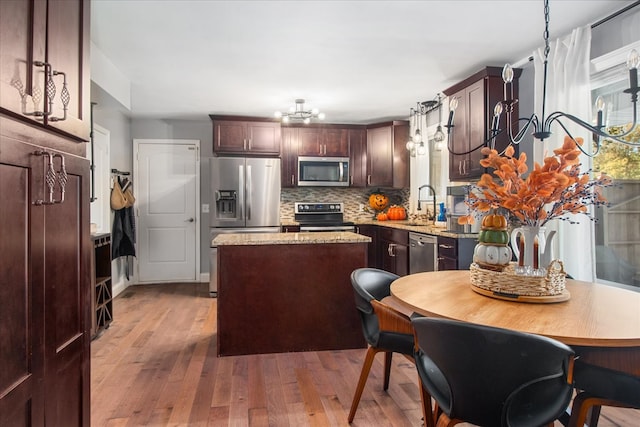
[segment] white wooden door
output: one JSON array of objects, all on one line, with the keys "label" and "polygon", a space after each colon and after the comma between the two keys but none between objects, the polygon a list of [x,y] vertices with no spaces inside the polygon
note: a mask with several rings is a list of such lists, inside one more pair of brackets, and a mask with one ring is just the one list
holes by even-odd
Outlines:
[{"label": "white wooden door", "polygon": [[198,277],[197,264],[199,257],[199,211],[197,207],[199,203],[199,140],[134,140],[134,194],[136,198],[138,282],[144,283],[157,282],[185,282],[196,281]]},{"label": "white wooden door", "polygon": [[93,154],[91,145],[88,145],[87,158],[93,160],[94,170],[92,176],[93,180],[91,184],[93,191],[92,195],[94,199],[91,201],[90,208],[91,223],[96,224],[96,231],[100,233],[107,233],[111,232],[110,202],[111,177],[110,168],[110,132],[98,125],[94,125],[93,134]]}]

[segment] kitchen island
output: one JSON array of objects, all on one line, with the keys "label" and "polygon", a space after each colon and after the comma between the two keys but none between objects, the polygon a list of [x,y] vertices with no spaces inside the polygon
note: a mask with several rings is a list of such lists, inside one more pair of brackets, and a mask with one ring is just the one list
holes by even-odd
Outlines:
[{"label": "kitchen island", "polygon": [[216,237],[213,242],[218,246],[218,313],[217,349],[220,356],[247,354],[363,348],[365,344],[354,300],[350,277],[352,270],[366,266],[368,237],[349,232],[321,232],[317,233],[279,233],[227,234]]}]

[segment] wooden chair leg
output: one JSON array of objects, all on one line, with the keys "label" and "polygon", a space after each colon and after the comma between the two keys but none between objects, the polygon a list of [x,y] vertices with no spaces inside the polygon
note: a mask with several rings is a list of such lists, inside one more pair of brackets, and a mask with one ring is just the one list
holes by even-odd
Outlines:
[{"label": "wooden chair leg", "polygon": [[424,424],[425,427],[434,427],[437,419],[434,415],[432,408],[431,396],[424,388],[422,382],[419,377],[420,397],[421,395],[422,408]]},{"label": "wooden chair leg", "polygon": [[586,392],[581,392],[576,395],[573,401],[570,420],[569,418],[569,427],[583,426],[589,417],[589,427],[596,427],[599,419],[600,411],[602,406],[623,407],[629,407],[629,406],[619,402],[594,396]]},{"label": "wooden chair leg", "polygon": [[385,351],[384,370],[384,377],[383,390],[387,390],[389,386],[389,382],[391,366],[392,360],[393,352],[387,351],[386,353]]},{"label": "wooden chair leg", "polygon": [[375,355],[380,351],[373,347],[369,346],[365,358],[358,383],[356,389],[353,399],[350,411],[348,418],[348,422],[351,423],[353,420],[359,404],[360,399],[368,378],[370,370],[374,360]]}]

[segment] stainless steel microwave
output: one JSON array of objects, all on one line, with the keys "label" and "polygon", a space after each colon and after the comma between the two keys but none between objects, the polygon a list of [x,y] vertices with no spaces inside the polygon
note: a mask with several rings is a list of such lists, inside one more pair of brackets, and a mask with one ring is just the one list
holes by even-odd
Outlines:
[{"label": "stainless steel microwave", "polygon": [[318,157],[300,156],[298,159],[298,186],[349,186],[349,157]]}]

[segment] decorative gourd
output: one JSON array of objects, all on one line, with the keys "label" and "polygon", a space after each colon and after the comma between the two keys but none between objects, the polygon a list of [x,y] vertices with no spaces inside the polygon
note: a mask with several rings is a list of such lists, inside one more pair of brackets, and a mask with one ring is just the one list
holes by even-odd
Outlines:
[{"label": "decorative gourd", "polygon": [[481,243],[475,246],[474,252],[473,261],[481,265],[503,266],[509,264],[512,256],[512,251],[508,246],[496,245],[487,245]]},{"label": "decorative gourd", "polygon": [[483,229],[488,229],[507,230],[507,222],[506,218],[502,215],[496,214],[487,214],[483,219],[481,224]]},{"label": "decorative gourd", "polygon": [[510,236],[507,230],[507,220],[503,215],[495,214],[487,214],[482,221],[482,229],[479,234],[478,238],[479,242],[474,249],[473,261],[481,266],[488,269],[501,271],[504,266],[508,265],[511,260],[512,255],[512,251],[508,244]]},{"label": "decorative gourd", "polygon": [[377,211],[381,211],[386,208],[389,202],[389,200],[387,196],[383,194],[379,193],[375,193],[370,195],[369,199],[369,203],[370,207]]},{"label": "decorative gourd", "polygon": [[388,218],[390,220],[402,220],[406,219],[406,211],[404,207],[394,205],[389,208],[387,212]]},{"label": "decorative gourd", "polygon": [[479,242],[483,243],[496,244],[500,244],[504,245],[508,243],[510,239],[509,233],[505,230],[482,229],[479,234],[478,237]]},{"label": "decorative gourd", "polygon": [[383,212],[379,212],[376,217],[378,221],[385,221],[389,219],[388,216],[388,214]]}]

